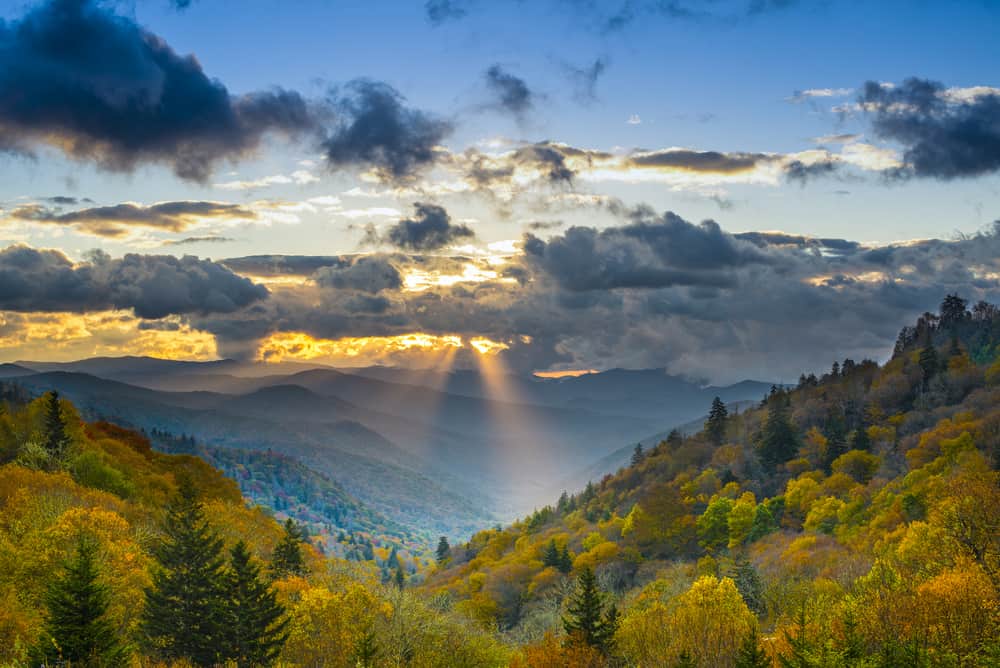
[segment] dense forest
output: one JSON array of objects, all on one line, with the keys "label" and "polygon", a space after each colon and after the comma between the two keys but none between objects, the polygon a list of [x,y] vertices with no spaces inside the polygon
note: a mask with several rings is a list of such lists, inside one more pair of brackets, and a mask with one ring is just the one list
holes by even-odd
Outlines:
[{"label": "dense forest", "polygon": [[[823,376],[803,375],[795,387],[775,387],[754,407],[740,411],[716,399],[699,434],[672,433],[653,448],[636,447],[630,465],[508,526],[487,529],[454,546],[442,537],[433,553],[372,544],[366,519],[328,508],[346,526],[336,543],[358,548],[351,554],[310,537],[280,500],[258,498],[196,455],[158,453],[144,435],[106,423],[82,423],[72,405],[51,393],[31,399],[15,386],[4,386],[0,429],[0,664],[169,665],[447,666],[592,667],[958,667],[1000,664],[1000,308],[949,295],[937,314],[925,314],[901,332],[889,362],[839,360]],[[232,453],[207,459],[236,477],[266,470],[253,456]]]}]

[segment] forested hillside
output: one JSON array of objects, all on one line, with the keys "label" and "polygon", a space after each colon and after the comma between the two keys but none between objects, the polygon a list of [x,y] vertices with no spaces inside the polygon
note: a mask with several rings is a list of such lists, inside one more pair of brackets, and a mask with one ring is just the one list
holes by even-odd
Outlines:
[{"label": "forested hillside", "polygon": [[[237,484],[197,456],[157,453],[144,435],[106,423],[83,423],[72,405],[50,393],[31,401],[15,386],[3,386],[0,444],[0,665],[35,665],[70,658],[96,665],[213,664],[333,666],[705,667],[703,668],[1000,666],[1000,310],[948,296],[938,314],[925,314],[902,334],[889,362],[840,360],[823,376],[802,375],[796,388],[773,388],[757,405],[739,411],[715,399],[701,431],[687,437],[677,430],[651,448],[636,446],[629,465],[507,527],[487,528],[460,545],[441,537],[434,560],[366,537],[361,515],[325,557],[295,522],[282,523],[241,497]],[[273,464],[263,453],[215,452],[198,446],[193,449],[235,475],[257,479]],[[298,503],[340,503],[333,489],[328,497],[300,494]],[[181,629],[175,622],[193,609],[203,621]],[[305,478],[289,478],[278,488],[315,484]],[[97,604],[74,608],[65,601],[85,599]],[[157,433],[160,442],[189,440]]]},{"label": "forested hillside", "polygon": [[[427,579],[427,591],[456,599],[456,606],[525,646],[530,665],[755,666],[981,666],[999,663],[1000,566],[1000,312],[984,303],[969,310],[963,300],[949,295],[938,314],[926,314],[902,332],[892,359],[882,367],[870,360],[835,362],[823,377],[803,376],[795,389],[773,389],[756,408],[737,414],[716,400],[702,432],[686,439],[676,432],[650,450],[635,449],[631,465],[505,529],[484,531],[449,551],[445,565]],[[580,602],[573,583],[591,571],[597,575],[587,630],[576,645],[558,639],[568,630],[567,612]]]}]

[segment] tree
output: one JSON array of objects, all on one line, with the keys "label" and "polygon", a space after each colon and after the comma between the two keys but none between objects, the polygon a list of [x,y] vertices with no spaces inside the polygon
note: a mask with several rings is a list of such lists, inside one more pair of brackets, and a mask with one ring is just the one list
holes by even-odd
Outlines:
[{"label": "tree", "polygon": [[558,560],[556,564],[557,569],[564,574],[568,573],[572,570],[573,562],[568,550],[568,545],[563,545],[562,549],[560,550]]},{"label": "tree", "polygon": [[757,450],[762,464],[768,472],[772,472],[780,465],[794,457],[798,450],[798,436],[796,430],[789,417],[789,404],[787,396],[782,393],[772,398],[767,402],[768,412],[762,429],[758,439]]},{"label": "tree", "polygon": [[617,610],[612,604],[605,613],[603,597],[592,569],[586,566],[578,576],[576,589],[570,598],[566,615],[562,620],[565,631],[572,642],[579,642],[604,651],[610,648],[617,625]]},{"label": "tree", "polygon": [[260,569],[253,561],[245,543],[240,540],[232,549],[230,555],[230,568],[225,577],[229,596],[226,612],[226,637],[229,643],[224,655],[241,667],[270,665],[276,659],[287,639],[286,628],[289,622],[285,615],[284,607],[278,603],[275,592],[260,578]]},{"label": "tree", "polygon": [[940,368],[940,361],[936,350],[933,345],[928,345],[921,350],[918,361],[922,371],[922,388],[925,392],[928,389],[930,381]]},{"label": "tree", "polygon": [[544,566],[558,568],[560,564],[560,552],[553,538],[546,546],[542,556],[542,561]]},{"label": "tree", "polygon": [[940,323],[943,328],[952,328],[953,326],[962,322],[969,316],[967,309],[967,300],[961,298],[955,294],[950,294],[945,297],[940,306]]},{"label": "tree", "polygon": [[48,454],[54,459],[61,459],[65,453],[69,440],[67,435],[58,393],[54,390],[46,394],[43,445]]},{"label": "tree", "polygon": [[642,444],[640,443],[636,445],[632,455],[630,463],[632,467],[636,467],[641,463],[644,457],[644,453]]},{"label": "tree", "polygon": [[37,662],[48,665],[64,664],[98,668],[107,668],[127,665],[130,650],[120,641],[114,626],[107,616],[111,596],[109,588],[100,581],[96,540],[82,535],[78,540],[73,558],[63,565],[63,573],[51,582],[45,597],[46,613],[43,635],[33,653]]},{"label": "tree", "polygon": [[683,437],[679,430],[675,428],[670,431],[666,439],[666,443],[671,451],[675,450],[683,443]]},{"label": "tree", "polygon": [[726,423],[728,416],[728,412],[725,405],[717,395],[713,400],[708,417],[704,426],[705,432],[711,442],[717,446],[721,445],[725,438],[726,432]]},{"label": "tree", "polygon": [[406,579],[402,564],[397,560],[397,564],[396,569],[394,575],[394,582],[398,589],[403,589],[405,586]]},{"label": "tree", "polygon": [[301,545],[304,538],[304,531],[289,517],[283,525],[284,534],[280,542],[276,545],[272,555],[270,569],[273,575],[277,579],[290,576],[301,576],[307,574],[307,569],[302,552]]},{"label": "tree", "polygon": [[227,604],[221,540],[208,524],[196,491],[189,479],[182,479],[177,496],[170,504],[164,527],[164,540],[154,553],[158,566],[152,574],[152,586],[145,590],[146,603],[142,618],[142,627],[150,652],[166,660],[186,659],[199,666],[214,665],[224,658],[228,631],[225,627]]},{"label": "tree", "polygon": [[744,555],[740,555],[735,561],[732,579],[748,608],[756,614],[761,614],[764,610],[764,584],[755,566]]},{"label": "tree", "polygon": [[446,536],[441,536],[436,551],[436,560],[438,564],[443,564],[448,560],[450,552],[450,546]]},{"label": "tree", "polygon": [[758,630],[755,625],[750,633],[746,635],[742,644],[736,657],[735,668],[771,668],[772,662],[768,655],[760,646]]},{"label": "tree", "polygon": [[686,650],[682,650],[679,655],[677,661],[674,665],[674,668],[697,668],[697,663],[690,653]]}]

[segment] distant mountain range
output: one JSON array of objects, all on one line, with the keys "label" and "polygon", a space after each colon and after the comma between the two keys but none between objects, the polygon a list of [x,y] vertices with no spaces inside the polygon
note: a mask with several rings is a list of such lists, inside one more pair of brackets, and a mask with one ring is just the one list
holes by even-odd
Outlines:
[{"label": "distant mountain range", "polygon": [[298,363],[260,364],[233,361],[191,362],[139,357],[89,359],[65,363],[26,361],[0,365],[0,379],[9,379],[36,393],[55,388],[72,400],[91,418],[105,418],[144,429],[191,435],[206,446],[272,451],[295,458],[341,485],[348,493],[378,513],[415,531],[459,536],[499,519],[509,519],[551,499],[561,486],[582,484],[618,468],[635,442],[653,442],[668,430],[703,416],[715,395],[728,402],[760,399],[772,384],[747,380],[727,387],[706,387],[660,370],[613,370],[576,377],[544,378],[527,375],[486,376],[472,371],[439,372],[381,367],[342,370]]}]

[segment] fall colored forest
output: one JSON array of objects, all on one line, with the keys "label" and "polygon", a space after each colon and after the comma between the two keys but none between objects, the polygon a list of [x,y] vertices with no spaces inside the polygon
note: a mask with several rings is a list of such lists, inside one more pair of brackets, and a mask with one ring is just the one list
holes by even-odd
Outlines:
[{"label": "fall colored forest", "polygon": [[741,411],[713,401],[703,430],[688,438],[675,431],[653,449],[637,446],[630,465],[506,527],[485,528],[464,542],[446,539],[423,548],[371,532],[372,524],[357,520],[351,559],[326,555],[281,509],[256,505],[242,496],[237,483],[197,456],[158,452],[145,435],[106,422],[84,423],[70,403],[51,393],[31,398],[14,383],[3,384],[0,417],[0,665],[165,666],[169,665],[610,667],[965,667],[1000,664],[1000,308],[948,295],[937,314],[926,313],[902,331],[888,362],[842,359],[821,376],[803,375],[795,387],[775,387],[756,407]]}]

